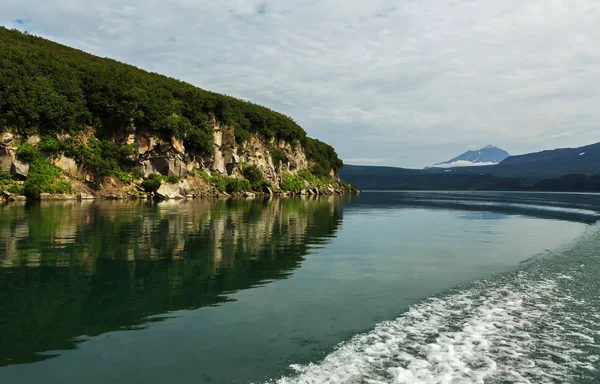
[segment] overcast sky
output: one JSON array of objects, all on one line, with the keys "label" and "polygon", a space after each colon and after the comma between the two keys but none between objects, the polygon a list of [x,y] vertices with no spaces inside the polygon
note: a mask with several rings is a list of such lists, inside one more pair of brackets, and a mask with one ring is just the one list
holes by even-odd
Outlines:
[{"label": "overcast sky", "polygon": [[578,146],[600,141],[600,0],[335,0],[168,0],[7,0],[0,2],[0,24],[38,35],[84,50],[187,81],[199,87],[253,101],[294,117],[311,135],[333,145],[346,163],[421,167],[449,159],[470,148],[494,144],[516,154],[558,147]]}]

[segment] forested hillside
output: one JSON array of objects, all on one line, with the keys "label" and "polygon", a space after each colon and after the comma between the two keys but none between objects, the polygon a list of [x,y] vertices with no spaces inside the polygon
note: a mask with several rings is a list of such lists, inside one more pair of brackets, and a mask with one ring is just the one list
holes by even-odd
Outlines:
[{"label": "forested hillside", "polygon": [[[135,153],[135,149],[127,147],[114,138],[127,132],[142,132],[159,137],[166,141],[175,140],[184,144],[187,156],[210,156],[215,150],[213,130],[216,125],[232,128],[237,146],[242,147],[254,134],[269,143],[275,140],[302,147],[309,164],[309,171],[317,177],[328,177],[343,165],[331,145],[309,138],[304,130],[292,119],[282,114],[249,102],[203,90],[187,83],[112,60],[95,56],[45,39],[0,27],[0,132],[8,130],[25,139],[34,135],[42,137],[37,151],[45,156],[64,155],[74,158],[80,166],[85,166],[100,176],[118,175],[132,170],[121,161]],[[83,134],[88,127],[93,127],[95,138],[90,142],[73,139]],[[285,163],[287,157],[274,148],[271,152]]]}]

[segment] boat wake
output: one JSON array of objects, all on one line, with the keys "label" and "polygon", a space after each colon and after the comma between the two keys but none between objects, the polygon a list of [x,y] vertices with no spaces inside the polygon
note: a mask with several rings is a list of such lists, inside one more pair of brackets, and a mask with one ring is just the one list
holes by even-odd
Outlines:
[{"label": "boat wake", "polygon": [[381,323],[368,333],[359,335],[340,345],[320,363],[291,366],[295,374],[276,380],[279,384],[308,383],[531,383],[597,382],[600,354],[600,304],[597,298],[598,245],[600,238],[596,230],[595,238],[585,240],[561,258],[536,262],[517,272],[510,273],[492,280],[480,281],[442,296],[431,298],[412,307],[398,319]]}]

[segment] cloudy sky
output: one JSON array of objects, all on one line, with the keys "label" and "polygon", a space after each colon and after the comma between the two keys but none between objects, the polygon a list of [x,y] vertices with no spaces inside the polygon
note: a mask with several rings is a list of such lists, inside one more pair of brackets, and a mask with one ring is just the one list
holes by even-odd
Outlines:
[{"label": "cloudy sky", "polygon": [[249,0],[7,0],[0,3],[0,24],[39,35],[98,55],[109,57],[190,82],[206,89],[250,100],[287,114],[300,123],[310,135],[334,145],[346,163],[421,167],[448,159],[472,147],[494,144],[516,154],[557,147],[578,146],[600,141],[600,0]]}]

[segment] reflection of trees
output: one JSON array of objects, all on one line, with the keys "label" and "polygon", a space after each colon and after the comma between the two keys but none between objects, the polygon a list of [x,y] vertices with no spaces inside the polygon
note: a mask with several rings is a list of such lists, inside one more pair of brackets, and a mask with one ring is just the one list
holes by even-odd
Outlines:
[{"label": "reflection of trees", "polygon": [[84,204],[74,203],[0,207],[0,249],[7,249],[4,254],[0,253],[0,337],[0,365],[30,362],[49,357],[36,353],[74,348],[78,337],[95,335],[123,328],[141,326],[148,322],[148,317],[177,310],[198,308],[227,301],[226,294],[285,277],[297,268],[311,245],[321,243],[332,237],[342,220],[338,200],[313,200],[285,199],[281,200],[167,202],[162,204],[105,202]]}]

